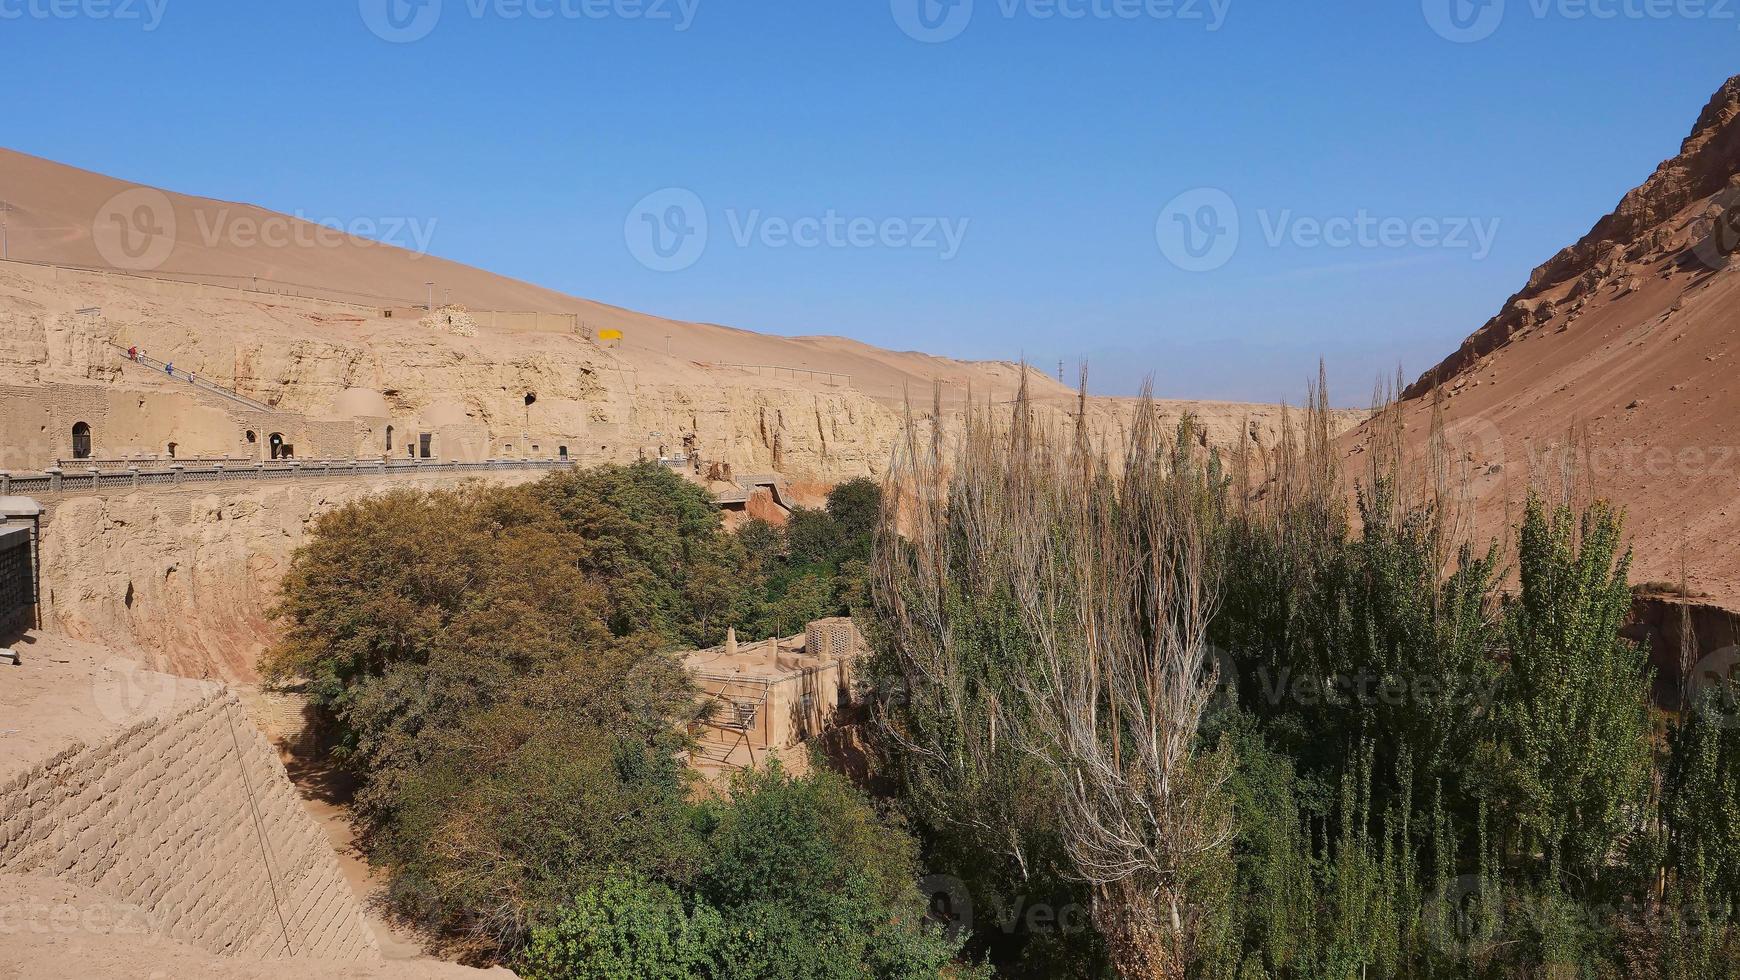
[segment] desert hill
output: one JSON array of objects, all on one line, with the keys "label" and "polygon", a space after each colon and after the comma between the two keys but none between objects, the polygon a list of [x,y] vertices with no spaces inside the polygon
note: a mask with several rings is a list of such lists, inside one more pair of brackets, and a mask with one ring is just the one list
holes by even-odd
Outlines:
[{"label": "desert hill", "polygon": [[1626,507],[1637,556],[1632,580],[1679,582],[1683,558],[1690,587],[1730,607],[1740,602],[1740,557],[1731,544],[1740,537],[1740,387],[1733,382],[1740,342],[1740,275],[1734,270],[1740,199],[1740,76],[1724,84],[1701,113],[1679,151],[1578,241],[1535,270],[1525,287],[1454,353],[1405,390],[1409,438],[1418,447],[1428,438],[1433,401],[1442,397],[1449,439],[1467,470],[1482,532],[1499,533],[1530,487],[1561,480],[1567,470],[1594,491]]},{"label": "desert hill", "polygon": [[[907,393],[927,407],[935,384],[954,408],[967,397],[1006,401],[1023,379],[1020,365],[1004,361],[970,361],[880,349],[838,336],[782,337],[710,324],[672,321],[589,301],[403,248],[359,238],[263,209],[147,188],[11,151],[0,150],[0,198],[9,203],[10,262],[0,264],[0,384],[68,383],[163,391],[175,386],[119,363],[112,345],[134,346],[277,409],[317,419],[382,418],[404,432],[450,425],[473,426],[479,453],[513,456],[563,445],[604,459],[694,448],[707,459],[818,482],[881,470]],[[1182,401],[1165,403],[1169,413],[1195,412],[1218,441],[1274,438],[1280,421],[1274,406]],[[1073,392],[1043,372],[1025,374],[1036,401],[1061,413],[1073,407]],[[1128,410],[1123,402],[1097,399],[1091,411],[1112,428]],[[40,468],[43,447],[0,462],[0,468]],[[135,451],[174,438],[156,431],[119,448]],[[426,323],[431,281],[440,322]]]},{"label": "desert hill", "polygon": [[[218,457],[233,470],[263,462],[280,435],[299,460],[405,458],[427,446],[432,458],[463,461],[563,456],[585,464],[662,456],[727,497],[733,478],[784,476],[786,502],[817,504],[826,485],[885,470],[901,432],[908,392],[924,426],[935,386],[942,388],[946,437],[967,399],[1007,403],[1023,379],[1018,363],[965,361],[883,349],[837,337],[786,338],[715,325],[670,321],[598,304],[415,252],[347,237],[268,211],[154,190],[12,152],[0,151],[0,198],[9,204],[10,261],[0,262],[0,471],[27,475],[61,463],[68,473],[88,473],[75,444],[81,432],[96,463],[149,470]],[[74,494],[51,502],[45,548],[45,625],[67,635],[137,648],[146,663],[182,674],[247,680],[269,631],[267,607],[288,558],[313,517],[348,500],[414,479],[398,475],[382,479],[216,486],[200,482],[175,490]],[[1283,425],[1278,406],[1172,401],[1163,411],[1196,413],[1215,443],[1273,446]],[[1025,378],[1042,415],[1066,425],[1077,401],[1070,389],[1030,368]],[[1090,400],[1090,426],[1111,434],[1130,416],[1127,398]],[[421,308],[430,280],[438,284],[436,312]],[[452,479],[431,473],[415,485],[434,487]],[[129,347],[146,353],[158,366],[128,359]]]}]

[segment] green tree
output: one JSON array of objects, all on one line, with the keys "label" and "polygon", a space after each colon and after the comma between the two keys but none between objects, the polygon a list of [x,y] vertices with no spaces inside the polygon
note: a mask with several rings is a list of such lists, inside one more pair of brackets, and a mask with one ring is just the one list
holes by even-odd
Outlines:
[{"label": "green tree", "polygon": [[701,902],[686,903],[673,888],[633,871],[617,870],[583,891],[550,922],[534,929],[517,971],[527,980],[686,980],[719,974],[722,926],[719,912]]},{"label": "green tree", "polygon": [[702,822],[709,861],[696,882],[701,896],[723,914],[722,976],[737,978],[934,978],[948,968],[960,945],[924,923],[924,906],[914,884],[917,878],[916,845],[908,835],[879,817],[842,776],[823,770],[798,779],[775,766],[740,773],[732,782],[728,801],[716,801],[705,809]]},{"label": "green tree", "polygon": [[603,583],[609,600],[608,623],[615,634],[652,631],[685,643],[702,643],[701,617],[695,610],[688,591],[704,568],[733,568],[730,537],[721,534],[721,517],[705,491],[662,466],[650,462],[558,473],[522,488],[539,519],[567,532],[579,547],[578,568]]},{"label": "green tree", "polygon": [[1735,682],[1723,677],[1720,683],[1692,691],[1687,711],[1671,734],[1669,761],[1664,778],[1662,815],[1668,831],[1667,861],[1703,905],[1740,907],[1740,731],[1735,724]]},{"label": "green tree", "polygon": [[1619,555],[1622,520],[1609,506],[1597,502],[1579,517],[1567,506],[1550,513],[1540,499],[1531,497],[1521,529],[1519,551],[1520,593],[1505,608],[1505,650],[1509,662],[1498,705],[1498,800],[1521,849],[1541,848],[1547,865],[1561,882],[1597,881],[1626,834],[1638,825],[1651,779],[1651,728],[1648,712],[1649,675],[1646,654],[1617,634],[1632,604],[1627,579],[1630,554]]},{"label": "green tree", "polygon": [[877,814],[841,777],[824,771],[794,779],[776,765],[736,776],[728,796],[701,805],[694,823],[706,858],[692,890],[686,893],[646,876],[614,872],[588,888],[533,932],[522,969],[531,980],[580,978],[683,977],[750,980],[814,978],[818,980],[913,980],[974,973],[950,965],[959,946],[923,920],[923,904],[915,888],[914,841]]},{"label": "green tree", "polygon": [[840,529],[830,514],[825,510],[797,507],[792,510],[785,528],[790,557],[793,563],[800,565],[829,563],[834,560],[841,546]]},{"label": "green tree", "polygon": [[881,517],[882,491],[880,484],[873,480],[861,477],[839,484],[828,493],[826,511],[834,522],[838,539],[838,550],[834,559],[841,562],[852,560],[867,562],[870,556],[875,530]]}]

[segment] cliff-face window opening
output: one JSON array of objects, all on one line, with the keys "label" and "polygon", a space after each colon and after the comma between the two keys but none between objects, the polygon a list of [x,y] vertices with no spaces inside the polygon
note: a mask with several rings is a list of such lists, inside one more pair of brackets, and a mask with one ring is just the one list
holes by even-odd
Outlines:
[{"label": "cliff-face window opening", "polygon": [[385,450],[390,453],[393,448],[394,427],[390,425],[385,428]]},{"label": "cliff-face window opening", "polygon": [[87,423],[79,421],[72,428],[72,454],[74,459],[89,459],[92,455],[91,429]]},{"label": "cliff-face window opening", "polygon": [[251,445],[256,444],[257,442],[257,433],[253,430],[247,430],[245,434],[246,442]]},{"label": "cliff-face window opening", "polygon": [[565,460],[569,457],[569,451],[568,447],[564,445],[565,446],[559,446],[558,451],[559,458]]},{"label": "cliff-face window opening", "polygon": [[170,459],[175,459],[177,453],[178,443],[174,442],[169,442],[167,445],[167,454]]},{"label": "cliff-face window opening", "polygon": [[282,434],[274,432],[268,438],[271,459],[280,459],[283,455],[283,450],[284,440]]},{"label": "cliff-face window opening", "polygon": [[529,407],[537,401],[537,396],[535,392],[527,392],[524,396],[524,402],[525,406]]}]

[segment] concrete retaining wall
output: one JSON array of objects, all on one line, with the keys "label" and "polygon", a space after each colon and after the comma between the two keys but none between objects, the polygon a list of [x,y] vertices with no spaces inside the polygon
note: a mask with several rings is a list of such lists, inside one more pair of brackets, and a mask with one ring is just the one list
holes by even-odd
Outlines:
[{"label": "concrete retaining wall", "polygon": [[168,719],[143,722],[96,746],[76,744],[0,787],[0,872],[54,876],[149,911],[155,930],[206,951],[262,958],[305,956],[328,960],[374,960],[380,951],[322,833],[301,806],[276,754],[229,690],[205,685],[200,696]]}]

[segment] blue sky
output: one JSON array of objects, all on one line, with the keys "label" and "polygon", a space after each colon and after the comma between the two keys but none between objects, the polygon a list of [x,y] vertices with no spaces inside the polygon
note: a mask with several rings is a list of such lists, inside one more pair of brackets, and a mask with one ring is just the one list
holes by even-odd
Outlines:
[{"label": "blue sky", "polygon": [[[838,333],[883,346],[971,357],[1088,358],[1099,391],[1126,393],[1151,374],[1162,395],[1295,400],[1322,355],[1339,402],[1362,403],[1379,375],[1421,372],[1492,314],[1535,265],[1576,238],[1677,147],[1702,105],[1740,62],[1740,0],[1402,0],[1314,3],[1284,0],[922,0],[421,0],[250,3],[231,0],[0,0],[0,52],[10,83],[3,142],[16,149],[130,179],[320,218],[435,221],[431,252],[595,299],[656,313],[789,334]],[[669,217],[672,193],[705,221],[704,247],[665,261],[636,239]]]}]

